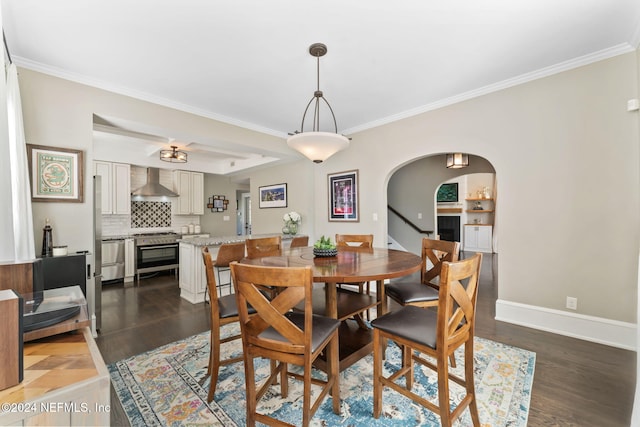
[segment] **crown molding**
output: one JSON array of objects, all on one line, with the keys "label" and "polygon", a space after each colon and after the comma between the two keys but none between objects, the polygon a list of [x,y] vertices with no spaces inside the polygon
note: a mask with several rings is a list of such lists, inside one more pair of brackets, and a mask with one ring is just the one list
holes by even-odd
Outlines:
[{"label": "crown molding", "polygon": [[[340,133],[348,135],[384,125],[471,99],[552,75],[573,69],[630,52],[636,49],[631,43],[637,46],[640,42],[640,27],[638,27],[632,42],[618,45],[538,70],[450,97],[393,115],[389,116],[341,131]],[[132,89],[46,65],[20,57],[13,57],[14,63],[21,67],[71,81],[175,109],[232,125],[281,138],[286,138],[288,134],[278,131],[221,115],[172,100]]]},{"label": "crown molding", "polygon": [[489,85],[447,98],[409,110],[358,126],[340,131],[345,135],[349,135],[411,117],[471,99],[552,75],[573,69],[623,54],[636,50],[630,43],[624,43],[619,45],[583,56],[551,66],[544,68],[493,84]]},{"label": "crown molding", "polygon": [[144,92],[134,90],[130,88],[118,85],[76,73],[73,73],[59,68],[50,66],[21,57],[11,57],[17,66],[27,69],[96,88],[156,104],[218,121],[250,130],[281,138],[286,138],[287,134],[279,131],[214,113],[210,111]]}]

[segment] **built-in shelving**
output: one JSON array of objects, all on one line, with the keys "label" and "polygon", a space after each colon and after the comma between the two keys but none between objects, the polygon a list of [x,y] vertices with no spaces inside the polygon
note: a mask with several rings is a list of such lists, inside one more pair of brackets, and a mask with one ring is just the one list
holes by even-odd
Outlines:
[{"label": "built-in shelving", "polygon": [[[493,214],[495,211],[494,199],[490,198],[465,198],[466,206],[465,211],[467,214],[467,222],[464,226],[464,250],[468,251],[483,252],[492,252]],[[479,206],[483,209],[472,209]]]}]

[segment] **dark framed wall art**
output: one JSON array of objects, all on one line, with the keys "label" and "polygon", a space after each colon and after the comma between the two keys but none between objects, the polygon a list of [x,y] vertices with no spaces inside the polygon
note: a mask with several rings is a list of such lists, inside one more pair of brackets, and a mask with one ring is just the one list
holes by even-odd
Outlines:
[{"label": "dark framed wall art", "polygon": [[274,208],[287,207],[287,185],[288,184],[284,183],[265,186],[259,187],[259,208]]},{"label": "dark framed wall art", "polygon": [[354,170],[330,174],[328,176],[329,204],[329,221],[359,222],[358,183],[358,170]]},{"label": "dark framed wall art", "polygon": [[438,189],[436,198],[438,203],[447,202],[458,202],[458,183],[443,183]]},{"label": "dark framed wall art", "polygon": [[83,152],[79,150],[26,144],[31,182],[32,201],[37,202],[83,202]]}]

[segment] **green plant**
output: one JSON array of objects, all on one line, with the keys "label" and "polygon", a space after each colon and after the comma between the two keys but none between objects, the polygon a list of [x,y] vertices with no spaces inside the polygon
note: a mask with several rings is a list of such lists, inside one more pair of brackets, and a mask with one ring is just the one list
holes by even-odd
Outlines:
[{"label": "green plant", "polygon": [[321,249],[334,249],[336,248],[335,244],[333,244],[330,237],[321,236],[321,238],[314,243],[314,248]]}]

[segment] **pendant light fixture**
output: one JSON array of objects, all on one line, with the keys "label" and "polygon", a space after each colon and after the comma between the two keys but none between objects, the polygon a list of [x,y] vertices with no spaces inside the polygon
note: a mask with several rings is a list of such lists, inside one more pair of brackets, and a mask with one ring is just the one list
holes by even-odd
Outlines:
[{"label": "pendant light fixture", "polygon": [[468,154],[464,153],[447,153],[446,156],[446,167],[454,169],[466,167],[469,165],[469,161]]},{"label": "pendant light fixture", "polygon": [[[319,78],[320,69],[319,68],[319,58],[327,53],[327,46],[321,43],[314,43],[309,48],[309,53],[317,59],[317,89],[308,104],[303,115],[300,131],[295,131],[287,140],[288,146],[298,151],[314,162],[319,164],[337,152],[347,148],[350,140],[346,137],[337,133],[337,125],[334,113],[328,101],[323,97],[323,93],[320,89]],[[326,104],[333,120],[334,132],[321,132],[319,129],[321,100]],[[304,126],[306,115],[313,103],[313,126],[311,131],[304,132]]]},{"label": "pendant light fixture", "polygon": [[183,151],[177,149],[178,147],[172,145],[170,151],[169,149],[161,150],[160,153],[160,160],[168,162],[177,163],[187,163],[187,153]]}]

